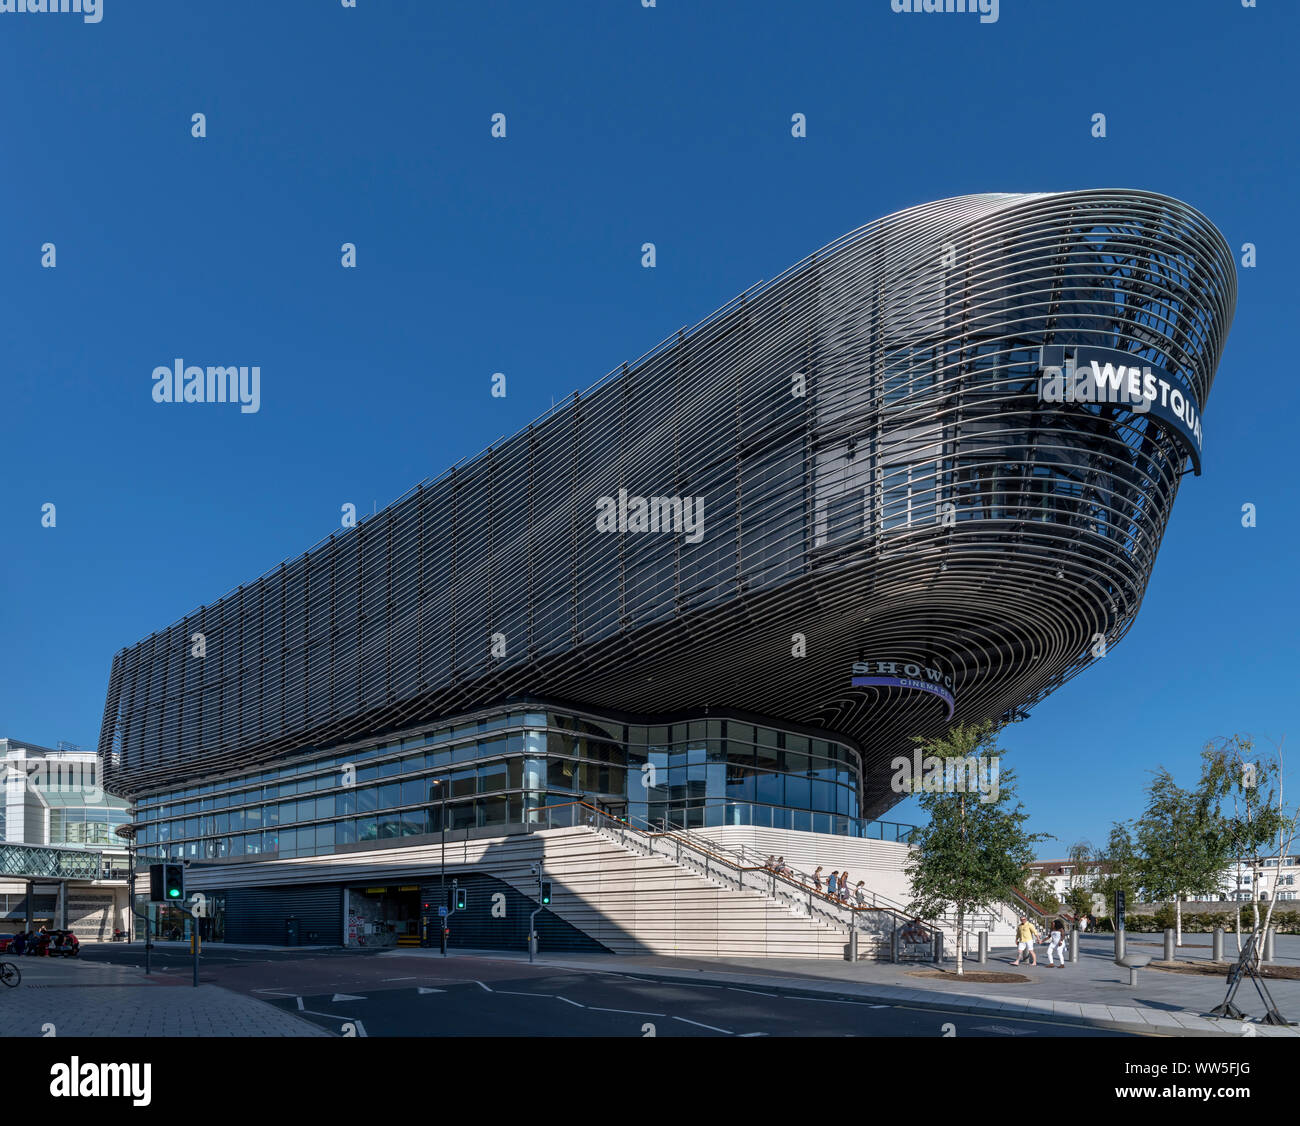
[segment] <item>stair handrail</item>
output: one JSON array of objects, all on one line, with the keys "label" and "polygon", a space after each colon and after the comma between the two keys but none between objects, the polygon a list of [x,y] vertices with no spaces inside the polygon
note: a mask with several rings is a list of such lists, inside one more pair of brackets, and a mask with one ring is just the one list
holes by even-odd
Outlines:
[{"label": "stair handrail", "polygon": [[[761,882],[769,885],[765,892],[770,898],[806,906],[810,917],[818,916],[848,930],[863,929],[857,924],[860,918],[871,913],[888,915],[899,925],[909,923],[915,916],[907,913],[900,904],[878,902],[882,897],[876,896],[872,904],[859,906],[843,902],[817,889],[811,878],[800,880],[792,868],[789,876],[762,863],[747,863],[744,855],[706,838],[699,838],[688,830],[676,828],[656,828],[652,822],[645,821],[642,829],[626,817],[616,817],[585,802],[565,803],[586,809],[589,826],[625,835],[629,832],[646,839],[648,852],[664,852],[654,847],[656,842],[673,842],[676,862],[681,863],[680,846],[705,859],[704,869],[707,876],[719,866],[734,873],[732,882],[742,889],[765,891],[761,886],[745,883],[744,874],[748,872],[763,873]],[[784,889],[784,895],[777,895],[777,887]],[[546,807],[555,810],[561,806]]]}]

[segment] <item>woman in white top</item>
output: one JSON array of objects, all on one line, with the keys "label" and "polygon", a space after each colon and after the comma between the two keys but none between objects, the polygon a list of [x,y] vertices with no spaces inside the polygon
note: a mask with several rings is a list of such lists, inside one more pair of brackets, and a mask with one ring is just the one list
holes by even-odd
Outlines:
[{"label": "woman in white top", "polygon": [[1059,955],[1060,960],[1059,968],[1064,968],[1065,962],[1064,952],[1065,948],[1065,935],[1063,923],[1059,918],[1053,922],[1049,940],[1048,958],[1050,967],[1054,964],[1054,955]]}]

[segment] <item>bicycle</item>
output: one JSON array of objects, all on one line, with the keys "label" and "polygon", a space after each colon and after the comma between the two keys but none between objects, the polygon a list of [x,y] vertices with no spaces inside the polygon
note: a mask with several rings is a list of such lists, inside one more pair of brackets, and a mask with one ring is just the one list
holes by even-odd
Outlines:
[{"label": "bicycle", "polygon": [[0,962],[0,982],[9,987],[15,987],[21,982],[21,972],[19,968],[16,964],[9,962]]}]

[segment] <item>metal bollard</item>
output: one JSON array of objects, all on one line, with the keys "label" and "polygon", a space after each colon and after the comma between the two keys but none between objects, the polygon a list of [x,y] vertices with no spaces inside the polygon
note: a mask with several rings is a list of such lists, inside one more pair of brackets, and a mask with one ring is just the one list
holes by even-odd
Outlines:
[{"label": "metal bollard", "polygon": [[1137,974],[1138,972],[1136,967],[1130,967],[1130,976],[1129,983],[1130,987],[1136,987],[1138,983],[1137,980]]},{"label": "metal bollard", "polygon": [[899,930],[896,925],[891,935],[891,961],[896,964],[899,962]]},{"label": "metal bollard", "polygon": [[1270,925],[1266,931],[1264,939],[1262,959],[1263,962],[1270,962],[1274,961],[1275,953],[1274,945],[1275,933],[1275,928]]},{"label": "metal bollard", "polygon": [[933,938],[933,959],[936,964],[942,963],[943,958],[943,934],[940,930],[936,929]]},{"label": "metal bollard", "polygon": [[982,965],[988,963],[989,943],[989,932],[985,930],[978,931],[978,963]]},{"label": "metal bollard", "polygon": [[1079,942],[1080,932],[1076,924],[1072,929],[1070,944],[1070,963],[1077,963],[1079,959]]},{"label": "metal bollard", "polygon": [[855,963],[858,959],[858,932],[855,930],[850,931],[848,947],[848,961]]},{"label": "metal bollard", "polygon": [[1174,932],[1173,928],[1166,928],[1164,932],[1164,961],[1173,961],[1175,957]]},{"label": "metal bollard", "polygon": [[1212,961],[1217,963],[1223,961],[1224,949],[1224,931],[1222,927],[1216,927],[1213,932],[1212,941]]},{"label": "metal bollard", "polygon": [[1115,948],[1114,957],[1117,962],[1125,956],[1125,931],[1117,927],[1115,931],[1114,940],[1114,946]]}]

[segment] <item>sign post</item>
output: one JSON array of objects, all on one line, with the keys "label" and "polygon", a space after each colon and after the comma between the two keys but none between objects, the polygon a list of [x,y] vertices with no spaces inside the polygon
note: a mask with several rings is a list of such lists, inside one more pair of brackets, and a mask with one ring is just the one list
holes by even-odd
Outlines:
[{"label": "sign post", "polygon": [[1125,922],[1126,896],[1124,890],[1118,888],[1114,894],[1115,954],[1116,962],[1125,956]]}]

